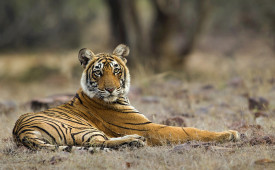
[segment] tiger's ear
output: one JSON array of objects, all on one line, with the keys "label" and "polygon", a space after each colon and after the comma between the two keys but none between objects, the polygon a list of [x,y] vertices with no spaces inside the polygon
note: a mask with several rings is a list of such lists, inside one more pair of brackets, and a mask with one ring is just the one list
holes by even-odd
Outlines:
[{"label": "tiger's ear", "polygon": [[113,55],[119,56],[126,64],[127,60],[125,57],[129,55],[130,50],[129,47],[123,44],[121,44],[117,46],[113,52]]},{"label": "tiger's ear", "polygon": [[89,49],[85,48],[84,48],[80,50],[78,56],[78,58],[80,62],[83,67],[84,68],[85,68],[89,61],[90,60],[95,56],[93,52]]}]

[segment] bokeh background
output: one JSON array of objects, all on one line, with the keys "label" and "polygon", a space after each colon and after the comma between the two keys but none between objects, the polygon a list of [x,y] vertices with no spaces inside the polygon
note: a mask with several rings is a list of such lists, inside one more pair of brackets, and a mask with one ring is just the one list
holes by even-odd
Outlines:
[{"label": "bokeh background", "polygon": [[[262,169],[263,165],[258,164],[266,163],[264,167],[274,169],[275,121],[275,0],[45,0],[0,0],[0,169],[80,169],[123,169],[127,168],[140,169],[207,169]],[[83,70],[78,60],[78,52],[82,47],[90,48],[94,53],[111,52],[120,43],[128,44],[131,50],[130,55],[127,59],[131,75],[131,88],[129,94],[130,103],[153,122],[178,126],[190,126],[211,131],[236,130],[246,135],[240,142],[220,144],[215,149],[211,146],[199,143],[200,147],[196,148],[188,145],[178,152],[173,146],[161,147],[146,147],[142,149],[93,154],[54,152],[33,152],[16,146],[12,139],[12,129],[19,116],[28,112],[34,112],[52,107],[70,100],[80,86],[80,77]]]},{"label": "bokeh background", "polygon": [[[27,100],[36,95],[43,95],[59,92],[74,91],[79,85],[79,80],[82,70],[77,59],[78,50],[85,47],[92,49],[95,53],[102,52],[111,52],[119,43],[130,45],[131,53],[127,60],[133,76],[133,81],[145,85],[148,81],[137,81],[147,76],[160,74],[162,78],[171,77],[187,81],[198,80],[212,82],[218,77],[223,77],[227,80],[245,78],[240,73],[247,72],[251,79],[268,75],[269,80],[273,78],[273,73],[270,69],[274,63],[275,35],[275,6],[273,0],[233,0],[229,1],[223,0],[102,0],[50,0],[46,1],[40,0],[11,0],[0,2],[0,86],[3,92],[1,96],[3,100]],[[30,87],[34,84],[39,85],[38,92]],[[40,94],[43,85],[47,87],[45,93]]]},{"label": "bokeh background", "polygon": [[223,0],[105,0],[50,0],[46,1],[40,0],[10,0],[0,2],[0,84],[2,101],[13,100],[22,102],[29,100],[35,96],[45,96],[57,93],[73,93],[79,86],[79,81],[82,70],[77,59],[79,49],[86,47],[97,53],[102,52],[111,52],[118,44],[123,43],[130,46],[131,52],[128,58],[128,64],[132,75],[133,85],[144,87],[157,79],[163,79],[170,78],[186,82],[193,80],[212,84],[220,77],[225,85],[229,81],[239,81],[263,78],[265,74],[268,80],[273,79],[273,75],[275,40],[275,6],[273,0],[233,0],[229,1]]},{"label": "bokeh background", "polygon": [[[243,81],[244,76],[251,75],[248,79],[258,79],[267,74],[267,79],[272,79],[274,74],[271,70],[274,64],[275,34],[275,6],[273,0],[233,0],[229,1],[223,0],[105,0],[50,0],[46,1],[40,0],[11,0],[0,2],[0,84],[2,100],[26,101],[36,96],[44,96],[56,93],[73,93],[79,86],[79,81],[82,70],[77,59],[79,49],[86,47],[97,53],[102,52],[111,52],[118,44],[123,43],[130,46],[131,51],[128,61],[134,84],[143,86],[149,84],[151,80],[170,77],[179,80],[188,81],[197,80],[212,83],[218,78],[224,78],[225,83],[235,79]],[[246,72],[246,75],[239,74]]]},{"label": "bokeh background", "polygon": [[134,61],[140,61],[143,63],[150,61],[152,65],[158,72],[162,65],[168,65],[168,67],[181,66],[192,52],[199,49],[218,51],[229,57],[240,50],[245,48],[249,50],[255,49],[254,44],[261,42],[262,46],[274,49],[275,23],[275,9],[273,0],[245,0],[241,1],[235,0],[230,1],[222,0],[136,0],[129,1],[125,0],[81,0],[77,1],[69,0],[51,0],[47,1],[39,0],[27,0],[23,2],[19,0],[0,1],[1,14],[0,21],[0,47],[1,53],[6,52],[19,52],[48,51],[55,52],[67,50],[77,50],[83,47],[89,47],[96,51],[100,51],[113,48],[120,43],[124,43],[130,46],[132,51],[131,59],[129,57],[130,65],[135,66]]}]

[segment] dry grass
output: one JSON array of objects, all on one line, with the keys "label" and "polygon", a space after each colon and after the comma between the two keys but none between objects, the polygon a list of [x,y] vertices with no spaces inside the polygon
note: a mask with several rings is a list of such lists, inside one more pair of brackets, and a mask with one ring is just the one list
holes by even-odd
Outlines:
[{"label": "dry grass", "polygon": [[[1,101],[12,100],[17,106],[16,110],[5,113],[0,112],[0,169],[129,169],[251,169],[275,169],[275,163],[256,164],[255,160],[264,159],[275,160],[275,149],[274,144],[265,144],[260,142],[256,144],[248,143],[253,138],[275,135],[275,57],[270,55],[235,56],[231,58],[221,58],[214,54],[195,52],[189,62],[188,69],[184,72],[167,72],[155,75],[148,68],[137,70],[133,73],[132,90],[129,96],[132,104],[154,122],[159,123],[170,117],[177,116],[182,116],[187,125],[208,130],[220,131],[232,128],[241,129],[246,135],[246,141],[235,147],[233,143],[217,144],[222,149],[212,149],[201,147],[173,151],[174,146],[154,147],[149,147],[133,150],[114,151],[110,153],[101,153],[91,154],[84,152],[67,153],[63,152],[49,152],[45,151],[33,152],[23,148],[17,148],[11,140],[11,134],[14,123],[21,114],[31,110],[21,106],[33,98],[63,93],[75,93],[79,85],[79,80],[71,70],[78,62],[75,54],[70,53],[54,55],[41,63],[60,69],[59,75],[49,75],[45,80],[35,81],[28,83],[15,80],[17,76],[28,68],[20,67],[26,63],[30,67],[30,63],[37,64],[37,60],[34,56],[29,64],[27,56],[19,61],[15,61],[16,55],[11,60],[8,55],[0,57],[1,63],[6,69],[1,70],[2,80],[0,86]],[[256,124],[253,112],[248,109],[247,95],[254,97],[263,97],[269,101],[269,109],[263,112],[268,113],[268,118],[262,118],[258,123],[261,127],[260,129],[254,128]],[[4,61],[12,65],[18,62],[18,68],[12,71],[9,76],[3,76],[10,67],[5,66]],[[49,53],[44,56],[51,56]],[[58,56],[58,60],[53,59]]]}]

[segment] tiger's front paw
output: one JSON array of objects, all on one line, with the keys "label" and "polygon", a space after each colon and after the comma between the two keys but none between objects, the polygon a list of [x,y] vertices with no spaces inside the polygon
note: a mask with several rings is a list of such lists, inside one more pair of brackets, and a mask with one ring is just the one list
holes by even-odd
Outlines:
[{"label": "tiger's front paw", "polygon": [[232,130],[227,130],[229,131],[220,132],[220,134],[217,140],[218,142],[222,143],[231,141],[235,142],[239,140],[240,140],[240,133],[238,131]]},{"label": "tiger's front paw", "polygon": [[228,140],[228,141],[232,141],[235,142],[240,140],[240,133],[238,131],[232,130],[228,130],[229,134],[230,134]]},{"label": "tiger's front paw", "polygon": [[146,139],[142,136],[140,136],[135,134],[133,135],[127,135],[122,137],[122,139],[126,142],[123,145],[130,147],[142,147],[146,145],[146,141],[145,143]]}]

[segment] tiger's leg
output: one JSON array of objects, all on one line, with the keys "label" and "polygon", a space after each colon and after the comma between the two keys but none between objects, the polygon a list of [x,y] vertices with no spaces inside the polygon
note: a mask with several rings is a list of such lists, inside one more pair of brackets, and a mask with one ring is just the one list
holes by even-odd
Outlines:
[{"label": "tiger's leg", "polygon": [[104,150],[105,151],[110,151],[113,149],[118,149],[128,147],[140,147],[145,146],[145,138],[141,136],[137,135],[126,135],[126,136],[115,138],[111,138],[107,139],[104,137],[94,137],[88,142],[84,143],[82,147],[78,147],[74,146],[70,147],[66,146],[60,146],[59,145],[58,150],[65,151],[69,151],[69,152],[77,150],[87,150],[91,153],[93,153]]},{"label": "tiger's leg", "polygon": [[145,138],[134,134],[135,135],[128,135],[123,137],[115,138],[110,138],[106,136],[104,132],[101,131],[96,128],[91,126],[91,127],[84,129],[75,129],[77,128],[72,129],[69,136],[73,136],[73,139],[66,139],[68,140],[66,141],[71,141],[73,140],[73,145],[89,147],[111,148],[117,149],[118,148],[122,146],[133,146],[140,147],[145,145]]},{"label": "tiger's leg", "polygon": [[240,135],[239,132],[232,130],[225,131],[221,132],[215,132],[197,129],[198,128],[186,127],[176,127],[157,124],[151,123],[149,127],[148,125],[147,131],[143,132],[142,131],[139,135],[145,136],[147,139],[147,143],[150,145],[161,145],[167,143],[175,144],[180,143],[182,143],[193,140],[206,142],[211,141],[221,142],[236,141],[240,139]]},{"label": "tiger's leg", "polygon": [[107,139],[107,140],[103,138],[98,137],[94,138],[89,142],[83,145],[86,146],[91,147],[95,147],[108,148],[117,149],[125,147],[140,147],[145,146],[145,138],[141,136],[135,134],[133,135],[127,135],[122,137],[112,138]]},{"label": "tiger's leg", "polygon": [[109,148],[95,147],[91,147],[89,148],[81,146],[60,146],[47,143],[38,138],[31,136],[25,136],[22,140],[23,145],[32,150],[39,150],[43,149],[53,151],[64,151],[69,152],[79,150],[87,150],[92,153],[99,151],[103,151],[102,150],[106,151],[110,151]]},{"label": "tiger's leg", "polygon": [[36,150],[43,149],[43,148],[49,150],[55,151],[58,147],[57,145],[50,144],[50,142],[45,139],[41,137],[41,133],[37,131],[28,131],[27,133],[21,134],[19,138],[15,142],[19,144],[19,141],[26,147],[32,150]]},{"label": "tiger's leg", "polygon": [[225,131],[221,132],[215,132],[203,130],[198,129],[194,128],[186,127],[188,128],[182,128],[188,136],[189,141],[190,140],[205,141],[205,142],[212,141],[223,142],[232,141],[236,141],[240,139],[240,135],[239,132],[232,130]]},{"label": "tiger's leg", "polygon": [[[137,135],[128,135],[123,137],[115,138],[107,138],[107,136],[102,133],[103,132],[97,131],[95,133],[95,129],[82,129],[78,131],[74,130],[74,133],[69,136],[74,136],[74,142],[77,146],[68,145],[70,146],[63,145],[59,145],[55,144],[47,139],[47,138],[42,136],[42,134],[38,131],[29,131],[26,133],[22,133],[20,137],[21,137],[21,143],[28,148],[32,150],[36,150],[45,149],[53,151],[57,150],[60,151],[70,151],[68,152],[75,150],[88,150],[92,152],[94,152],[100,150],[104,150],[108,151],[108,148],[113,149],[117,149],[121,147],[141,147],[145,145],[145,138]],[[84,143],[83,140],[87,140]],[[93,133],[88,133],[89,131]],[[73,134],[78,134],[76,135]]]}]

